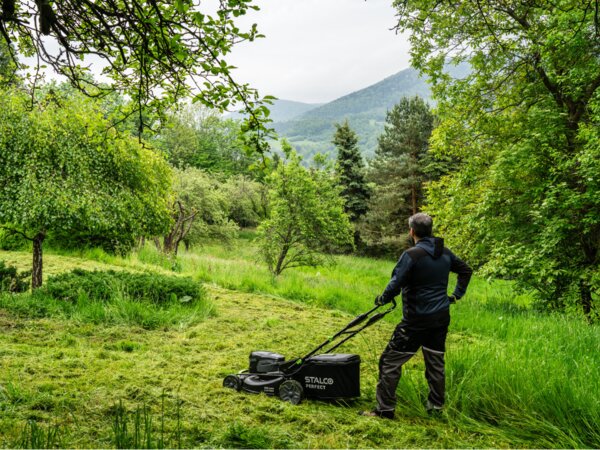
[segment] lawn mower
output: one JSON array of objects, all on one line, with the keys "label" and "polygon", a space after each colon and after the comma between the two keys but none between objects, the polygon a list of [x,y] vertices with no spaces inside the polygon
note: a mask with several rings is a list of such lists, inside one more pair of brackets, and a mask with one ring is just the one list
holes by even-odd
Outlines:
[{"label": "lawn mower", "polygon": [[[396,304],[394,300],[384,311],[376,312],[382,305],[377,305],[367,312],[356,317],[340,331],[301,358],[296,358],[286,361],[284,355],[266,351],[252,351],[249,357],[249,368],[236,374],[226,376],[223,382],[224,387],[251,393],[264,393],[270,396],[277,396],[282,400],[298,405],[305,398],[335,400],[356,398],[360,396],[360,356],[355,354],[336,354],[331,352],[363,330],[377,322],[396,308]],[[316,353],[328,346],[332,347],[320,354]]]}]

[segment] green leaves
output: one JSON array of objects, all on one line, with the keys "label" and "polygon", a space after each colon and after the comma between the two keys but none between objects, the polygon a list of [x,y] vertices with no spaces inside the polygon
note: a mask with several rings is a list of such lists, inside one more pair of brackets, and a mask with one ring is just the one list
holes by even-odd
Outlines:
[{"label": "green leaves", "polygon": [[131,137],[118,135],[92,102],[79,95],[67,96],[55,93],[55,100],[46,102],[43,108],[29,109],[28,99],[16,92],[6,92],[0,99],[0,183],[5,187],[0,194],[0,222],[16,224],[21,231],[32,234],[42,230],[73,237],[83,234],[128,240],[142,236],[152,236],[164,230],[169,221],[168,193],[170,189],[170,169],[163,159]]},{"label": "green leaves", "polygon": [[269,178],[271,217],[260,225],[259,230],[261,253],[272,273],[277,276],[285,269],[303,266],[316,266],[324,263],[326,255],[346,247],[353,245],[353,233],[348,217],[344,212],[344,202],[339,193],[339,187],[328,172],[317,170],[309,170],[302,166],[300,158],[285,142],[282,147],[287,148],[287,160],[281,161]]},{"label": "green leaves", "polygon": [[[103,96],[117,91],[132,100],[131,104],[141,118],[139,129],[152,128],[158,124],[146,118],[159,116],[182,99],[191,98],[210,108],[224,110],[231,105],[245,109],[253,120],[249,124],[249,132],[256,135],[260,143],[255,149],[264,150],[263,134],[267,131],[261,121],[268,115],[256,109],[263,105],[256,90],[245,84],[236,83],[232,75],[232,66],[227,63],[225,58],[237,44],[260,37],[255,24],[246,29],[240,29],[235,19],[257,8],[249,1],[196,2],[189,0],[156,0],[148,2],[143,0],[64,2],[31,2],[15,0],[10,15],[0,15],[0,84],[6,77],[5,71],[14,65],[5,54],[5,40],[15,46],[14,53],[37,57],[38,65],[45,64],[68,79],[75,88],[94,96]],[[96,82],[90,74],[88,54],[101,61],[103,75],[110,83]],[[42,39],[40,27],[29,27],[32,17],[40,20],[44,34],[50,34],[53,39]]]},{"label": "green leaves", "polygon": [[[577,305],[590,320],[598,309],[600,250],[600,194],[597,181],[598,144],[600,68],[597,25],[587,2],[491,2],[467,1],[457,4],[424,0],[395,2],[400,12],[399,28],[411,32],[414,62],[433,80],[441,121],[432,138],[432,150],[437,156],[458,157],[460,164],[458,170],[430,185],[428,192],[429,210],[452,245],[489,275],[518,279],[522,286],[538,290],[541,304],[560,310],[571,310]],[[445,64],[469,62],[470,70],[463,79],[454,79],[445,72]]]}]

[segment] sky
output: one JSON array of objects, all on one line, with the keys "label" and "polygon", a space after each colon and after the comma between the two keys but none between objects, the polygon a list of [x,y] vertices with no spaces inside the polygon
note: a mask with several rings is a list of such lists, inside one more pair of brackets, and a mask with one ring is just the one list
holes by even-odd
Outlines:
[{"label": "sky", "polygon": [[255,2],[261,9],[242,18],[238,23],[247,28],[253,23],[257,23],[259,31],[266,36],[254,42],[240,44],[226,60],[236,67],[234,78],[240,82],[246,82],[258,89],[261,95],[273,95],[282,99],[313,103],[325,103],[375,83],[409,66],[409,44],[407,38],[391,30],[395,24],[395,10],[391,7],[392,0],[259,0]]},{"label": "sky", "polygon": [[[248,83],[263,95],[272,95],[282,99],[311,103],[325,103],[378,82],[409,66],[409,45],[407,37],[397,33],[392,29],[396,23],[392,0],[254,0],[253,4],[260,6],[260,11],[253,11],[235,21],[241,29],[249,29],[254,22],[264,38],[236,45],[226,61],[237,67],[233,74],[237,82]],[[104,80],[99,74],[104,64],[94,57],[87,57],[86,62],[92,65],[92,71],[98,79]],[[49,79],[60,78],[49,69],[43,71]],[[35,58],[22,58],[26,64],[35,65]],[[210,7],[217,0],[207,0]]]}]

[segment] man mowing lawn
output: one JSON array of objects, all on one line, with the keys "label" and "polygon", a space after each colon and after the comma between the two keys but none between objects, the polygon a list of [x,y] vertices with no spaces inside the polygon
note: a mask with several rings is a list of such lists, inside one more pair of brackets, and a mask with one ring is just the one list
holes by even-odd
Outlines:
[{"label": "man mowing lawn", "polygon": [[[425,364],[425,374],[429,387],[429,394],[426,407],[429,412],[442,411],[445,399],[445,379],[444,360],[445,344],[450,318],[450,304],[464,296],[472,274],[472,269],[444,246],[443,239],[432,236],[432,218],[422,212],[409,217],[409,234],[415,242],[415,246],[405,251],[401,256],[393,271],[391,280],[381,295],[376,297],[375,304],[384,304],[389,302],[402,292],[403,318],[396,328],[379,361],[379,378],[376,395],[377,405],[374,410],[361,412],[362,415],[393,419],[396,405],[396,390],[401,374],[401,367],[422,347]],[[458,274],[457,284],[452,295],[447,295],[448,281],[450,271]]]}]

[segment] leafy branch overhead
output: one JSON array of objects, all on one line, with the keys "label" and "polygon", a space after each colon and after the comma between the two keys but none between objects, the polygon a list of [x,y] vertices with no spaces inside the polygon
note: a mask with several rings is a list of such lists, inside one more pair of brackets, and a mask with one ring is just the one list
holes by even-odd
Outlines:
[{"label": "leafy branch overhead", "polygon": [[[144,109],[161,113],[166,105],[175,103],[179,99],[192,97],[194,101],[222,111],[240,104],[249,112],[248,131],[261,134],[267,132],[264,123],[268,115],[268,109],[261,106],[264,101],[269,102],[269,97],[260,100],[258,93],[247,85],[235,82],[231,74],[233,68],[223,59],[236,44],[261,37],[255,24],[248,30],[242,30],[235,23],[235,19],[259,8],[251,4],[251,0],[221,0],[211,5],[194,0],[66,0],[58,2],[47,0],[2,0],[0,18],[0,34],[9,45],[16,63],[16,54],[37,57],[37,65],[46,64],[65,77],[77,88],[89,95],[102,96],[114,90],[127,94],[132,100],[133,110],[139,113]],[[113,80],[108,86],[94,81],[90,70],[91,62],[102,65],[102,75]],[[141,127],[150,125],[142,122]]]}]

